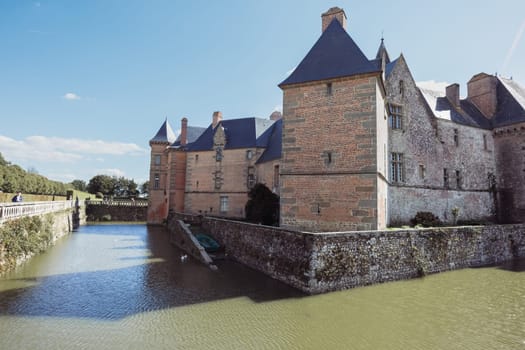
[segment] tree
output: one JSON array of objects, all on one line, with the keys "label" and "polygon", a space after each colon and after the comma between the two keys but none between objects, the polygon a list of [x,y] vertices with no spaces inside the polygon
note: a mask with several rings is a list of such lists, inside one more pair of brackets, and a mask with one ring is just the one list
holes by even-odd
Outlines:
[{"label": "tree", "polygon": [[105,195],[114,195],[115,181],[116,178],[112,178],[111,176],[105,175],[97,175],[91,178],[87,186],[87,191],[92,194],[99,192]]},{"label": "tree", "polygon": [[87,188],[87,186],[86,182],[82,180],[77,179],[75,180],[74,180],[70,183],[73,187],[76,190],[85,192]]},{"label": "tree", "polygon": [[149,194],[149,181],[145,181],[140,187],[140,193],[145,197],[147,197]]},{"label": "tree", "polygon": [[248,192],[249,199],[245,205],[246,219],[249,221],[256,223],[260,223],[264,225],[271,225],[276,226],[279,222],[279,197],[275,194],[263,184],[258,183]]}]

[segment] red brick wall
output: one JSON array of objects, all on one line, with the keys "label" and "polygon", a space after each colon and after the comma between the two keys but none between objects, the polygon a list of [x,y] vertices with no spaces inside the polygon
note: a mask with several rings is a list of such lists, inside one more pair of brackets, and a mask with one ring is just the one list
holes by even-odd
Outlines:
[{"label": "red brick wall", "polygon": [[334,230],[377,229],[377,126],[376,122],[377,76],[369,75],[346,78],[331,81],[331,94],[327,86],[328,81],[283,87],[283,151],[281,177],[281,226],[301,229],[327,231]]}]

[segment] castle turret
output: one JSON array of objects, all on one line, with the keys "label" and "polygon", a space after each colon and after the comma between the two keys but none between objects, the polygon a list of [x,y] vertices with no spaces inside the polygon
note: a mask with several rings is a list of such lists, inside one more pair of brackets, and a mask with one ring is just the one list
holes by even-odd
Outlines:
[{"label": "castle turret", "polygon": [[168,180],[170,159],[169,147],[176,139],[175,135],[166,117],[165,121],[161,126],[155,136],[149,142],[151,149],[150,168],[148,218],[148,224],[160,224],[167,216],[169,204],[168,202],[169,184]]}]

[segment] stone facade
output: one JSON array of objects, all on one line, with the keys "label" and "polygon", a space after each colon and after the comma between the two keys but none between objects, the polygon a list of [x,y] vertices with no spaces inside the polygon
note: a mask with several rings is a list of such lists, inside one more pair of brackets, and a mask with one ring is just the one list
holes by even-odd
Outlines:
[{"label": "stone facade", "polygon": [[227,255],[246,265],[308,293],[321,293],[388,281],[412,278],[428,274],[462,268],[501,263],[519,257],[525,257],[525,225],[475,226],[412,230],[323,233],[309,233],[207,217],[192,218],[183,214],[184,219],[197,220],[206,232],[210,233],[226,250]]},{"label": "stone facade", "polygon": [[[453,122],[435,117],[428,107],[410,72],[403,55],[401,56],[388,76],[386,84],[388,103],[402,107],[402,127],[389,129],[389,153],[403,154],[402,175],[401,181],[395,181],[390,175],[389,201],[391,210],[389,220],[391,224],[408,223],[418,211],[429,211],[440,217],[445,222],[451,223],[454,219],[451,213],[452,207],[460,210],[458,219],[483,221],[492,220],[495,213],[493,194],[490,187],[489,178],[495,172],[494,157],[494,145],[490,131]],[[445,169],[447,173],[447,183],[444,175]]]},{"label": "stone facade", "polygon": [[151,141],[150,194],[149,223],[159,223],[166,218],[169,210],[242,218],[249,188],[259,181],[280,196],[280,225],[285,228],[315,232],[383,229],[387,227],[408,224],[419,211],[431,212],[446,223],[462,222],[524,222],[525,215],[525,150],[523,135],[525,128],[525,90],[511,79],[479,73],[469,81],[467,98],[461,99],[459,84],[452,84],[443,91],[436,91],[417,85],[402,54],[392,62],[382,39],[376,58],[369,60],[346,32],[346,13],[341,8],[331,8],[322,15],[322,35],[288,78],[279,85],[283,92],[283,117],[274,112],[269,120],[250,118],[235,120],[223,119],[221,112],[215,112],[210,126],[190,141],[186,117],[182,121],[181,136],[177,142],[164,126]]}]

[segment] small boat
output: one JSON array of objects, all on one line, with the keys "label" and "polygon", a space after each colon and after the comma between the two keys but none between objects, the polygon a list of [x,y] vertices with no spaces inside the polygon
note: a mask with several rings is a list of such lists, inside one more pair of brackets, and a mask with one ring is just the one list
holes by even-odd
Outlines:
[{"label": "small boat", "polygon": [[206,252],[215,252],[219,250],[220,246],[220,244],[216,242],[213,238],[205,234],[200,233],[195,235],[195,237],[201,245],[204,248]]}]

